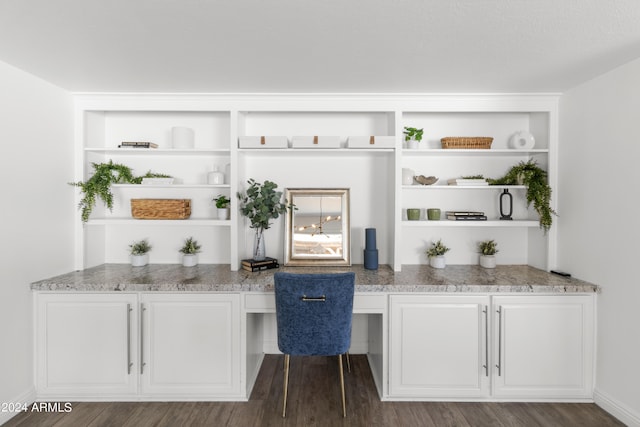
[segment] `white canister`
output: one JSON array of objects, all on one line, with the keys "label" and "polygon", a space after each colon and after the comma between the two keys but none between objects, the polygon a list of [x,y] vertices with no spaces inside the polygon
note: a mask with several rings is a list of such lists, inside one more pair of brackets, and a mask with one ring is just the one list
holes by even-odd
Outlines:
[{"label": "white canister", "polygon": [[187,127],[183,127],[177,126],[172,128],[172,147],[176,149],[190,149],[194,148],[194,130]]},{"label": "white canister", "polygon": [[217,166],[214,166],[207,176],[207,180],[208,184],[213,185],[217,185],[224,184],[224,174],[221,172],[219,172]]},{"label": "white canister", "polygon": [[415,174],[414,170],[407,168],[403,168],[402,171],[402,185],[413,185],[414,178]]}]

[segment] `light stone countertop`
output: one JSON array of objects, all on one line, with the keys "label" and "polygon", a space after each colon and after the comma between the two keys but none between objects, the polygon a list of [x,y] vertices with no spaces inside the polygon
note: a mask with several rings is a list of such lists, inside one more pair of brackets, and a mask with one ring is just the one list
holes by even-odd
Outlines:
[{"label": "light stone countertop", "polygon": [[203,264],[193,267],[184,267],[179,264],[152,264],[142,267],[133,267],[128,264],[105,264],[38,281],[31,284],[31,290],[39,291],[110,292],[114,291],[143,292],[153,291],[174,292],[273,292],[273,274],[278,271],[297,273],[322,273],[354,271],[356,275],[356,292],[373,292],[484,293],[506,292],[521,293],[562,293],[599,292],[598,286],[584,281],[560,276],[525,265],[498,266],[494,269],[487,269],[474,265],[449,265],[444,269],[435,269],[425,265],[404,265],[401,272],[394,272],[390,266],[383,265],[377,270],[365,270],[361,264],[348,267],[285,267],[257,272],[231,271],[229,265]]}]

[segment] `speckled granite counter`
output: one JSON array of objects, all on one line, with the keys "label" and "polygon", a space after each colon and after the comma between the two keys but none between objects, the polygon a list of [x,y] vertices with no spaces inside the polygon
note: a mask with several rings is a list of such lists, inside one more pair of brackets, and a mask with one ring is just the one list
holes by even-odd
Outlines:
[{"label": "speckled granite counter", "polygon": [[440,271],[425,265],[404,265],[401,272],[395,272],[388,266],[382,266],[377,270],[365,270],[361,264],[350,267],[287,267],[259,272],[231,271],[228,265],[201,264],[195,267],[183,267],[177,264],[154,264],[143,267],[132,267],[128,264],[104,264],[99,266],[46,279],[31,284],[31,289],[37,291],[120,291],[139,292],[143,291],[222,292],[273,292],[273,274],[277,271],[309,273],[354,271],[356,275],[356,292],[422,292],[445,293],[465,292],[472,293],[506,292],[529,293],[558,293],[597,292],[599,287],[590,283],[570,278],[566,278],[524,265],[499,266],[495,269],[485,269],[478,266],[464,265],[451,265]]}]

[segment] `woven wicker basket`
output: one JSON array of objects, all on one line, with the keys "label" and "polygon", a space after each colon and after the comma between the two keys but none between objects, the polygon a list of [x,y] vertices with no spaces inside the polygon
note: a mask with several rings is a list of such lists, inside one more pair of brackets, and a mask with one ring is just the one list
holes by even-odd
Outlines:
[{"label": "woven wicker basket", "polygon": [[441,139],[442,149],[490,149],[493,139],[492,137],[446,137]]},{"label": "woven wicker basket", "polygon": [[191,211],[191,199],[131,199],[131,212],[133,217],[139,219],[186,219],[190,217]]}]

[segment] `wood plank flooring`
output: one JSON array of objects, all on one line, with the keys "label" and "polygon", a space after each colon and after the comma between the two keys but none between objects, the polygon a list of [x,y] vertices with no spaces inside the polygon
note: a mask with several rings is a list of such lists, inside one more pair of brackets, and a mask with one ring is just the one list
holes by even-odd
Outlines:
[{"label": "wood plank flooring", "polygon": [[27,412],[19,414],[6,423],[6,427],[54,426],[58,427],[101,426],[127,427],[236,426],[240,427],[263,426],[361,426],[365,427],[378,426],[461,426],[525,426],[564,427],[569,426],[600,427],[624,425],[594,404],[544,403],[472,403],[430,402],[381,402],[377,395],[366,358],[362,355],[351,355],[352,372],[345,375],[348,418],[342,418],[336,358],[311,357],[292,357],[287,418],[281,418],[282,367],[283,355],[266,355],[249,402],[74,402],[70,413],[49,413]]}]

